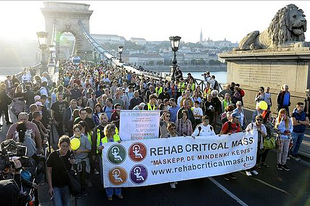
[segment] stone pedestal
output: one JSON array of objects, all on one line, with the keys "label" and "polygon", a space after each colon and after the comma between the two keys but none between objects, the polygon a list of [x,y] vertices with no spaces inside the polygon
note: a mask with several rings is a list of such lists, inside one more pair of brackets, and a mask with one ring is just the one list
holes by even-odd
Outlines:
[{"label": "stone pedestal", "polygon": [[273,106],[271,111],[276,112],[277,106],[276,98],[283,84],[288,84],[291,95],[291,102],[290,111],[292,111],[298,101],[303,102],[305,97],[305,90],[310,88],[309,72],[310,60],[310,52],[309,47],[302,47],[300,48],[283,48],[276,50],[262,50],[240,51],[234,51],[227,53],[223,53],[219,55],[222,58],[227,62],[227,81],[228,83],[232,82],[239,83],[245,91],[244,106],[248,108],[255,109],[255,97],[258,92],[259,87],[262,86],[266,89],[269,85],[271,89]]}]

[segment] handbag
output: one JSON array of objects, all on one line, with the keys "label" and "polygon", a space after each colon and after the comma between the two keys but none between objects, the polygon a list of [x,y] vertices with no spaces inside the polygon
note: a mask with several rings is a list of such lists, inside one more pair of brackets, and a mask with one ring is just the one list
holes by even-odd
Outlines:
[{"label": "handbag", "polygon": [[271,137],[269,138],[265,138],[263,142],[263,145],[264,149],[274,149],[276,146],[276,139],[275,137]]},{"label": "handbag", "polygon": [[67,175],[68,179],[69,187],[70,192],[72,196],[76,196],[81,193],[81,185],[79,180],[77,176],[77,173],[73,170],[68,171],[66,168],[64,163],[59,153],[59,156],[64,167],[66,171],[65,171]]}]

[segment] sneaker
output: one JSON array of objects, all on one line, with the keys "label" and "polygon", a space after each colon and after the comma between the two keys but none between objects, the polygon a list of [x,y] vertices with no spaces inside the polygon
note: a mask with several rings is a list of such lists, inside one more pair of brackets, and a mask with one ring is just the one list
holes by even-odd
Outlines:
[{"label": "sneaker", "polygon": [[292,155],[292,157],[295,161],[299,161],[300,159],[301,158],[297,155]]},{"label": "sneaker", "polygon": [[236,180],[237,179],[236,176],[235,176],[232,174],[228,174],[228,177],[233,180]]},{"label": "sneaker", "polygon": [[81,193],[82,197],[86,197],[88,195],[86,191],[85,191]]},{"label": "sneaker", "polygon": [[245,171],[246,175],[248,176],[252,176],[251,172],[249,171]]},{"label": "sneaker", "polygon": [[255,175],[258,175],[258,172],[256,170],[252,170],[251,173]]},{"label": "sneaker", "polygon": [[276,166],[278,170],[282,171],[283,170],[281,164],[277,164]]},{"label": "sneaker", "polygon": [[96,175],[100,174],[99,173],[97,169],[94,169],[94,174]]},{"label": "sneaker", "polygon": [[224,175],[222,176],[224,180],[229,181],[230,179],[228,175]]},{"label": "sneaker", "polygon": [[173,189],[177,188],[176,187],[176,184],[174,183],[170,183],[170,187]]},{"label": "sneaker", "polygon": [[75,196],[76,199],[81,199],[82,197],[81,193]]},{"label": "sneaker", "polygon": [[120,195],[116,195],[119,199],[123,199],[123,195],[121,193]]},{"label": "sneaker", "polygon": [[290,154],[287,158],[287,160],[290,160]]},{"label": "sneaker", "polygon": [[79,194],[75,196],[75,198],[80,199],[83,197],[86,197],[87,196],[87,192],[85,191],[83,192],[82,192]]},{"label": "sneaker", "polygon": [[282,168],[286,171],[290,171],[290,170],[286,165],[282,165]]},{"label": "sneaker", "polygon": [[261,165],[267,168],[269,168],[269,164],[268,166],[264,161],[262,164],[261,162]]},{"label": "sneaker", "polygon": [[112,196],[106,198],[110,201],[112,201],[113,200]]}]

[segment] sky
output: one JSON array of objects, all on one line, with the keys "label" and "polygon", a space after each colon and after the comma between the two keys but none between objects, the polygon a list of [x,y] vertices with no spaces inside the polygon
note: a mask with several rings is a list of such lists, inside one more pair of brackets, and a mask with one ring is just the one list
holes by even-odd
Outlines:
[{"label": "sky", "polygon": [[[123,36],[128,40],[132,37],[137,37],[144,38],[149,41],[158,41],[169,40],[169,36],[177,35],[182,37],[182,41],[189,42],[199,42],[200,30],[202,30],[204,39],[221,40],[225,38],[233,42],[238,42],[247,34],[255,30],[263,31],[267,28],[276,12],[287,4],[294,3],[300,8],[304,10],[306,17],[310,15],[310,1],[69,1],[69,2],[90,4],[90,10],[94,10],[90,20],[90,32],[93,34],[114,34]],[[0,1],[0,20],[1,26],[0,39],[21,40],[37,40],[36,32],[44,30],[45,26],[44,18],[40,10],[43,6],[43,2],[37,1]],[[310,41],[310,32],[306,33],[306,41]]]}]

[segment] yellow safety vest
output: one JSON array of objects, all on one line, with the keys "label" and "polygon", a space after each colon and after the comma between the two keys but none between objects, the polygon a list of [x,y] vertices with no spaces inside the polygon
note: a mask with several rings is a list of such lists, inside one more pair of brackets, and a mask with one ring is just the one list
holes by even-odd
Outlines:
[{"label": "yellow safety vest", "polygon": [[163,87],[160,87],[159,90],[157,86],[155,89],[156,94],[158,95],[162,93],[163,89]]},{"label": "yellow safety vest", "polygon": [[195,91],[195,83],[192,83],[191,88],[192,91]]},{"label": "yellow safety vest", "polygon": [[92,146],[92,132],[88,132],[90,133],[87,133],[88,140]]},{"label": "yellow safety vest", "polygon": [[226,99],[224,99],[223,102],[223,110],[225,110],[225,109],[228,105],[232,103],[230,100],[228,103]]},{"label": "yellow safety vest", "polygon": [[[95,147],[98,148],[100,146],[100,141],[103,145],[103,143],[107,143],[107,138],[105,137],[101,139],[101,133],[99,127],[97,130],[97,139],[96,146],[98,147]],[[120,138],[118,134],[118,129],[116,128],[115,130],[116,134],[114,136],[114,141],[116,141],[120,140]],[[98,152],[98,149],[96,149],[97,154],[98,154],[99,150]]]},{"label": "yellow safety vest", "polygon": [[205,90],[204,88],[203,97],[206,98],[208,94],[211,94],[211,89],[209,88],[206,92],[206,88]]},{"label": "yellow safety vest", "polygon": [[153,109],[150,103],[147,103],[148,109],[149,110],[155,110],[156,106],[154,105],[153,104]]},{"label": "yellow safety vest", "polygon": [[181,82],[179,82],[178,87],[179,92],[184,92],[186,88],[186,86],[184,82],[183,81],[181,85]]},{"label": "yellow safety vest", "polygon": [[[120,140],[120,136],[115,134],[113,137],[113,141],[115,142],[118,142]],[[101,139],[101,143],[103,144],[108,142],[108,140],[106,136],[105,137]]]}]

